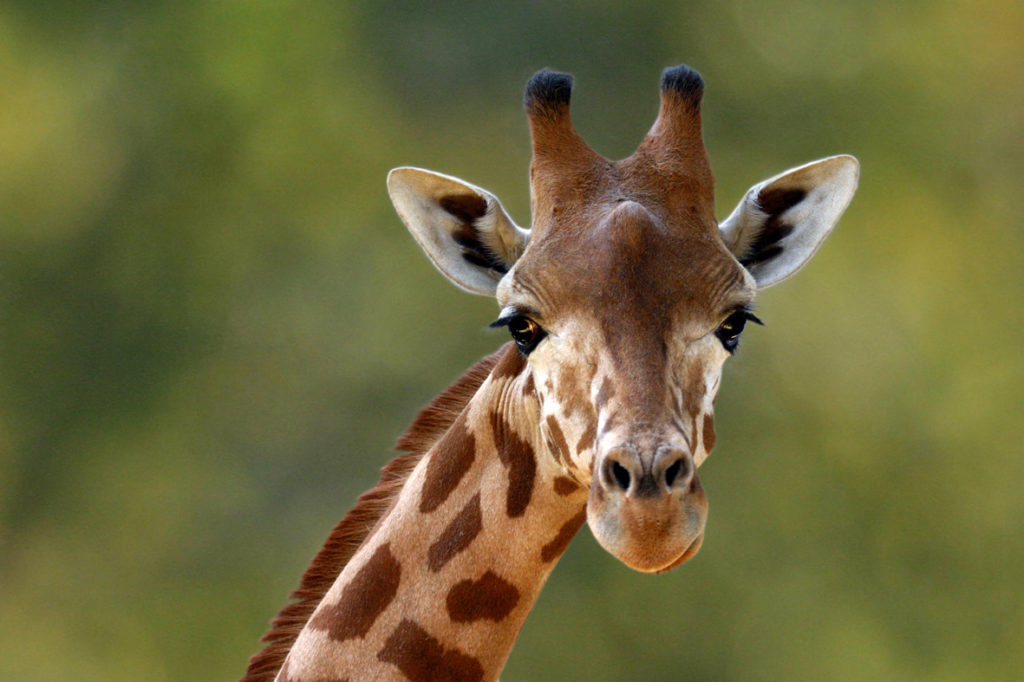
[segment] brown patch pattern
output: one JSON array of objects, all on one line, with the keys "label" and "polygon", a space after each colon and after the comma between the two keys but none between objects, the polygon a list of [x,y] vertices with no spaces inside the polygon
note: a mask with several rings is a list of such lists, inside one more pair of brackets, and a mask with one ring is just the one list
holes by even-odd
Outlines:
[{"label": "brown patch pattern", "polygon": [[543,562],[547,563],[559,557],[566,549],[575,535],[586,520],[586,507],[584,506],[579,513],[564,523],[554,538],[543,547],[541,551],[541,558]]},{"label": "brown patch pattern", "polygon": [[517,588],[488,569],[478,581],[464,580],[453,586],[446,599],[446,603],[449,615],[453,622],[465,623],[488,619],[498,623],[507,617],[519,601],[519,592]]},{"label": "brown patch pattern", "polygon": [[309,627],[327,631],[332,639],[339,641],[365,636],[381,613],[386,609],[396,595],[400,582],[401,566],[390,551],[389,543],[379,547],[351,581],[346,585],[338,602],[332,605],[326,605],[317,612],[309,622]]},{"label": "brown patch pattern", "polygon": [[581,453],[593,447],[596,439],[596,420],[591,420],[588,424],[586,429],[579,440],[576,447],[576,452]]},{"label": "brown patch pattern", "polygon": [[587,370],[582,367],[569,367],[562,369],[555,383],[554,390],[563,415],[569,417],[584,412],[590,401],[582,392],[577,389],[577,384],[580,380],[580,373],[585,374]]},{"label": "brown patch pattern", "polygon": [[501,462],[508,470],[508,486],[506,500],[506,510],[509,517],[516,518],[524,514],[532,496],[536,469],[536,458],[532,446],[519,437],[500,414],[494,411],[491,415],[491,424],[494,442]]},{"label": "brown patch pattern", "polygon": [[396,665],[404,676],[412,682],[479,682],[483,680],[484,670],[479,661],[458,649],[445,649],[440,642],[415,623],[406,619],[399,624],[377,655],[378,660]]},{"label": "brown patch pattern", "polygon": [[559,476],[554,479],[554,489],[556,493],[562,496],[567,496],[581,489],[581,487],[577,482],[570,478],[565,476]]},{"label": "brown patch pattern", "polygon": [[552,440],[557,461],[563,459],[568,463],[570,462],[570,451],[569,446],[564,434],[557,421],[553,415],[549,415],[545,421]]},{"label": "brown patch pattern", "polygon": [[481,495],[479,491],[449,524],[434,543],[430,546],[427,556],[428,567],[436,573],[453,557],[468,547],[477,536],[482,528]]},{"label": "brown patch pattern", "polygon": [[430,513],[443,503],[455,489],[474,461],[476,444],[472,433],[467,429],[465,415],[461,414],[455,422],[433,449],[429,456],[419,509],[423,513]]},{"label": "brown patch pattern", "polygon": [[706,452],[710,453],[714,446],[716,441],[716,433],[715,435],[713,416],[710,414],[705,414],[703,421],[703,444]]},{"label": "brown patch pattern", "polygon": [[692,363],[687,370],[687,374],[683,390],[683,406],[687,413],[695,418],[700,414],[704,401],[706,390],[704,368],[698,363]]}]

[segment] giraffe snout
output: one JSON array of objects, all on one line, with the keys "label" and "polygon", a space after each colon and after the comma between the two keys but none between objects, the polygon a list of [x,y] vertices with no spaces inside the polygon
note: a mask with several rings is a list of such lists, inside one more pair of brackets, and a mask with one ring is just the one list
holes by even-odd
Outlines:
[{"label": "giraffe snout", "polygon": [[587,515],[593,534],[602,546],[632,568],[646,572],[659,572],[675,567],[695,554],[702,542],[707,510],[707,503],[696,473],[696,465],[688,448],[666,443],[644,448],[634,443],[625,443],[608,449],[600,456],[592,482]]}]

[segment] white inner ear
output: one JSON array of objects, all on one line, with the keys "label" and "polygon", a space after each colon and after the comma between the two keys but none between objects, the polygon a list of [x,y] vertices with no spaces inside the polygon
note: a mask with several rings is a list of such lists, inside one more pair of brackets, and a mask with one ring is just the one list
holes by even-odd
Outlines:
[{"label": "white inner ear", "polygon": [[[759,288],[770,286],[794,274],[808,262],[835,226],[852,199],[859,178],[859,164],[854,157],[842,155],[823,159],[782,173],[751,188],[734,211],[720,226],[723,242],[739,260],[746,263]],[[763,205],[762,199],[768,195],[801,197],[793,203],[772,211],[772,207]]]},{"label": "white inner ear", "polygon": [[397,212],[413,236],[438,270],[459,287],[476,294],[493,296],[503,273],[512,267],[525,248],[529,233],[514,223],[492,193],[453,177],[422,169],[405,167],[392,170],[388,176],[388,190]]}]

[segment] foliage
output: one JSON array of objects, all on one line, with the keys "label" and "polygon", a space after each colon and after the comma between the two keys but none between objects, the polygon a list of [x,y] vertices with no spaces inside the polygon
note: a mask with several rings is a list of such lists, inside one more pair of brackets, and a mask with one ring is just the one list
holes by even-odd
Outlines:
[{"label": "foliage", "polygon": [[459,293],[434,272],[391,211],[382,182],[389,167],[412,164],[457,175],[499,193],[517,220],[528,223],[527,138],[520,91],[532,71],[548,65],[577,75],[573,117],[592,145],[610,157],[627,156],[654,119],[661,68],[686,61],[706,76],[705,126],[723,217],[752,183],[796,164],[833,153],[854,153],[863,162],[861,192],[814,264],[761,299],[758,313],[769,325],[752,331],[728,368],[718,406],[719,445],[701,473],[712,506],[707,539],[697,559],[659,578],[632,573],[598,549],[585,529],[556,570],[502,678],[509,680],[1011,679],[1024,659],[1024,519],[1022,431],[1024,240],[1016,197],[1021,185],[1020,3],[755,1],[553,4],[545,2],[225,2],[7,2],[0,5],[0,580],[0,677],[18,680],[233,679],[323,538],[389,456],[390,445],[417,407],[504,338],[483,328],[495,313],[492,302]]}]

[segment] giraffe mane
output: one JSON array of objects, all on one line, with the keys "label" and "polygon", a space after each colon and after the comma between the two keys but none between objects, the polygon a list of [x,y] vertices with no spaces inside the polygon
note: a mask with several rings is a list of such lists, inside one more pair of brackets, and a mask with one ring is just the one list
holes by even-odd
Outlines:
[{"label": "giraffe mane", "polygon": [[378,485],[361,495],[351,510],[335,527],[305,572],[298,587],[290,596],[293,602],[285,606],[271,622],[271,627],[261,640],[267,644],[251,658],[244,677],[238,682],[273,682],[298,636],[329,589],[359,548],[390,509],[409,475],[419,461],[452,424],[487,378],[507,347],[503,348],[482,359],[422,409],[404,434],[397,440],[395,449],[402,452],[383,467]]}]

